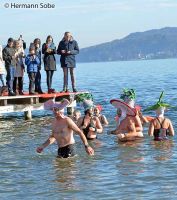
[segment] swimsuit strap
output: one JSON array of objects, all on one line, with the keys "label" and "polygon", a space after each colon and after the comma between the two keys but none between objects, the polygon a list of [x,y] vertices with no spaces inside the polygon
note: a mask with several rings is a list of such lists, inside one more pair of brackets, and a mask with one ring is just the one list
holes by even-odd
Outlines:
[{"label": "swimsuit strap", "polygon": [[104,122],[104,117],[105,116],[101,115],[101,122]]},{"label": "swimsuit strap", "polygon": [[81,125],[83,126],[84,124],[85,117],[84,115],[83,120]]},{"label": "swimsuit strap", "polygon": [[164,120],[163,119],[162,124],[160,121],[158,117],[155,119],[157,119],[161,127],[162,128],[163,128],[163,124],[165,120],[165,117]]}]

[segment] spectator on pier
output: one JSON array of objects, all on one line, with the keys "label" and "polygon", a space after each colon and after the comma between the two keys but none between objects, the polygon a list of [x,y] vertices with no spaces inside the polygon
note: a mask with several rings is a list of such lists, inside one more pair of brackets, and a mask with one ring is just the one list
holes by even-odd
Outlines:
[{"label": "spectator on pier", "polygon": [[19,40],[15,40],[14,42],[15,54],[16,64],[16,68],[14,76],[13,87],[13,91],[17,96],[17,94],[22,95],[24,95],[23,90],[23,78],[25,69],[23,61],[23,59],[25,56],[24,50]]},{"label": "spectator on pier", "polygon": [[21,34],[18,40],[20,43],[20,45],[23,49],[24,51],[26,48],[26,43],[23,39]]},{"label": "spectator on pier", "polygon": [[34,91],[35,82],[36,74],[38,70],[38,65],[40,64],[40,60],[39,59],[37,55],[36,57],[35,50],[34,46],[31,46],[29,50],[29,53],[25,59],[25,63],[27,66],[27,71],[29,79],[29,94],[33,95],[36,94]]},{"label": "spectator on pier", "polygon": [[54,72],[55,70],[56,72],[56,58],[55,60],[56,49],[55,45],[53,41],[53,39],[51,35],[49,35],[46,40],[46,44],[45,42],[42,46],[42,52],[44,55],[44,68],[46,72],[47,78],[47,83],[48,91],[49,95],[51,93],[55,93],[55,89],[52,89],[52,80]]},{"label": "spectator on pier", "polygon": [[34,46],[35,50],[35,53],[38,58],[39,58],[40,62],[39,66],[38,64],[38,69],[35,80],[35,92],[40,93],[38,94],[43,94],[43,92],[41,86],[41,71],[40,73],[41,69],[41,50],[40,48],[41,44],[41,40],[38,38],[34,39],[34,42],[30,44],[30,46]]},{"label": "spectator on pier", "polygon": [[76,68],[75,54],[76,56],[79,52],[79,48],[77,43],[73,38],[70,32],[65,32],[63,39],[60,42],[58,46],[57,53],[62,56],[60,58],[61,66],[63,70],[64,77],[63,90],[62,92],[68,92],[68,70],[70,71],[72,86],[73,92],[77,92],[75,81],[74,70],[75,66]]},{"label": "spectator on pier", "polygon": [[15,96],[15,93],[13,91],[13,84],[15,72],[16,64],[15,53],[14,44],[14,40],[11,38],[8,39],[8,43],[7,45],[3,50],[3,59],[5,62],[5,66],[7,73],[6,79],[8,88],[8,95],[11,96]]}]

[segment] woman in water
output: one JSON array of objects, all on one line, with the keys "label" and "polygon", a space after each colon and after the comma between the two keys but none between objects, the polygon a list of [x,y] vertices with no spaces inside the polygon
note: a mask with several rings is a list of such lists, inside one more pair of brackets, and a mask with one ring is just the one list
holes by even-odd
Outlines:
[{"label": "woman in water", "polygon": [[102,133],[103,131],[103,129],[99,119],[97,116],[94,116],[93,108],[94,106],[92,101],[90,100],[85,100],[83,103],[84,109],[85,114],[84,117],[80,117],[78,121],[78,126],[83,132],[87,139],[88,140],[93,140],[97,138],[97,133]]},{"label": "woman in water", "polygon": [[165,117],[164,114],[165,110],[170,107],[171,107],[170,105],[163,102],[162,103],[163,92],[162,92],[158,101],[156,104],[146,109],[145,111],[155,110],[156,112],[156,117],[151,121],[148,132],[149,136],[153,136],[155,141],[162,141],[168,139],[167,135],[168,136],[174,136],[174,131],[173,126],[171,120]]},{"label": "woman in water", "polygon": [[94,109],[94,113],[96,117],[97,116],[99,119],[102,125],[108,125],[109,124],[107,118],[106,119],[105,115],[101,114],[102,109],[103,109],[101,105],[97,105]]}]

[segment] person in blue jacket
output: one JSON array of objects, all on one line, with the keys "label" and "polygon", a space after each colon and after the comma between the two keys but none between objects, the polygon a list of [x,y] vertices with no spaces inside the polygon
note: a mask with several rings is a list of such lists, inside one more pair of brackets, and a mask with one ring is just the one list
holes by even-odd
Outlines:
[{"label": "person in blue jacket", "polygon": [[64,78],[63,91],[61,92],[68,92],[68,68],[70,71],[71,79],[73,92],[77,92],[77,90],[75,86],[75,82],[74,69],[76,67],[75,54],[76,56],[79,52],[79,48],[77,43],[73,38],[70,32],[65,32],[63,39],[60,42],[58,46],[57,52],[60,56],[61,55],[60,59],[62,70],[63,68]]},{"label": "person in blue jacket", "polygon": [[35,80],[38,69],[38,65],[40,64],[40,60],[39,60],[38,56],[36,56],[35,48],[34,46],[30,47],[29,52],[29,53],[25,59],[25,63],[27,66],[27,71],[29,79],[29,94],[33,95],[35,94],[34,89],[35,84]]},{"label": "person in blue jacket", "polygon": [[39,59],[40,60],[40,64],[38,65],[38,69],[35,80],[35,92],[37,92],[39,94],[44,94],[43,90],[42,92],[41,83],[41,71],[40,73],[41,69],[41,56],[42,58],[41,54],[42,54],[40,47],[41,45],[41,40],[39,38],[35,38],[33,44],[32,42],[30,46],[32,46],[32,44],[35,48],[36,55]]}]

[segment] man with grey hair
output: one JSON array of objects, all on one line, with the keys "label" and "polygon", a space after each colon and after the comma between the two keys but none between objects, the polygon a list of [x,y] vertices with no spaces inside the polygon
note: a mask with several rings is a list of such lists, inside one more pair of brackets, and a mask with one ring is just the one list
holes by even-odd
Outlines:
[{"label": "man with grey hair", "polygon": [[89,146],[86,138],[82,131],[81,131],[73,121],[72,119],[64,115],[64,108],[70,104],[69,100],[64,99],[61,103],[57,103],[52,100],[47,101],[44,105],[44,108],[51,110],[53,110],[53,112],[55,116],[55,118],[52,123],[52,132],[48,139],[40,146],[35,150],[39,153],[43,152],[44,147],[45,148],[56,141],[58,145],[58,157],[62,158],[66,158],[71,157],[75,155],[75,151],[74,147],[75,141],[73,135],[74,132],[78,134],[80,137],[85,147],[85,151],[90,155],[94,155],[94,150]]}]

